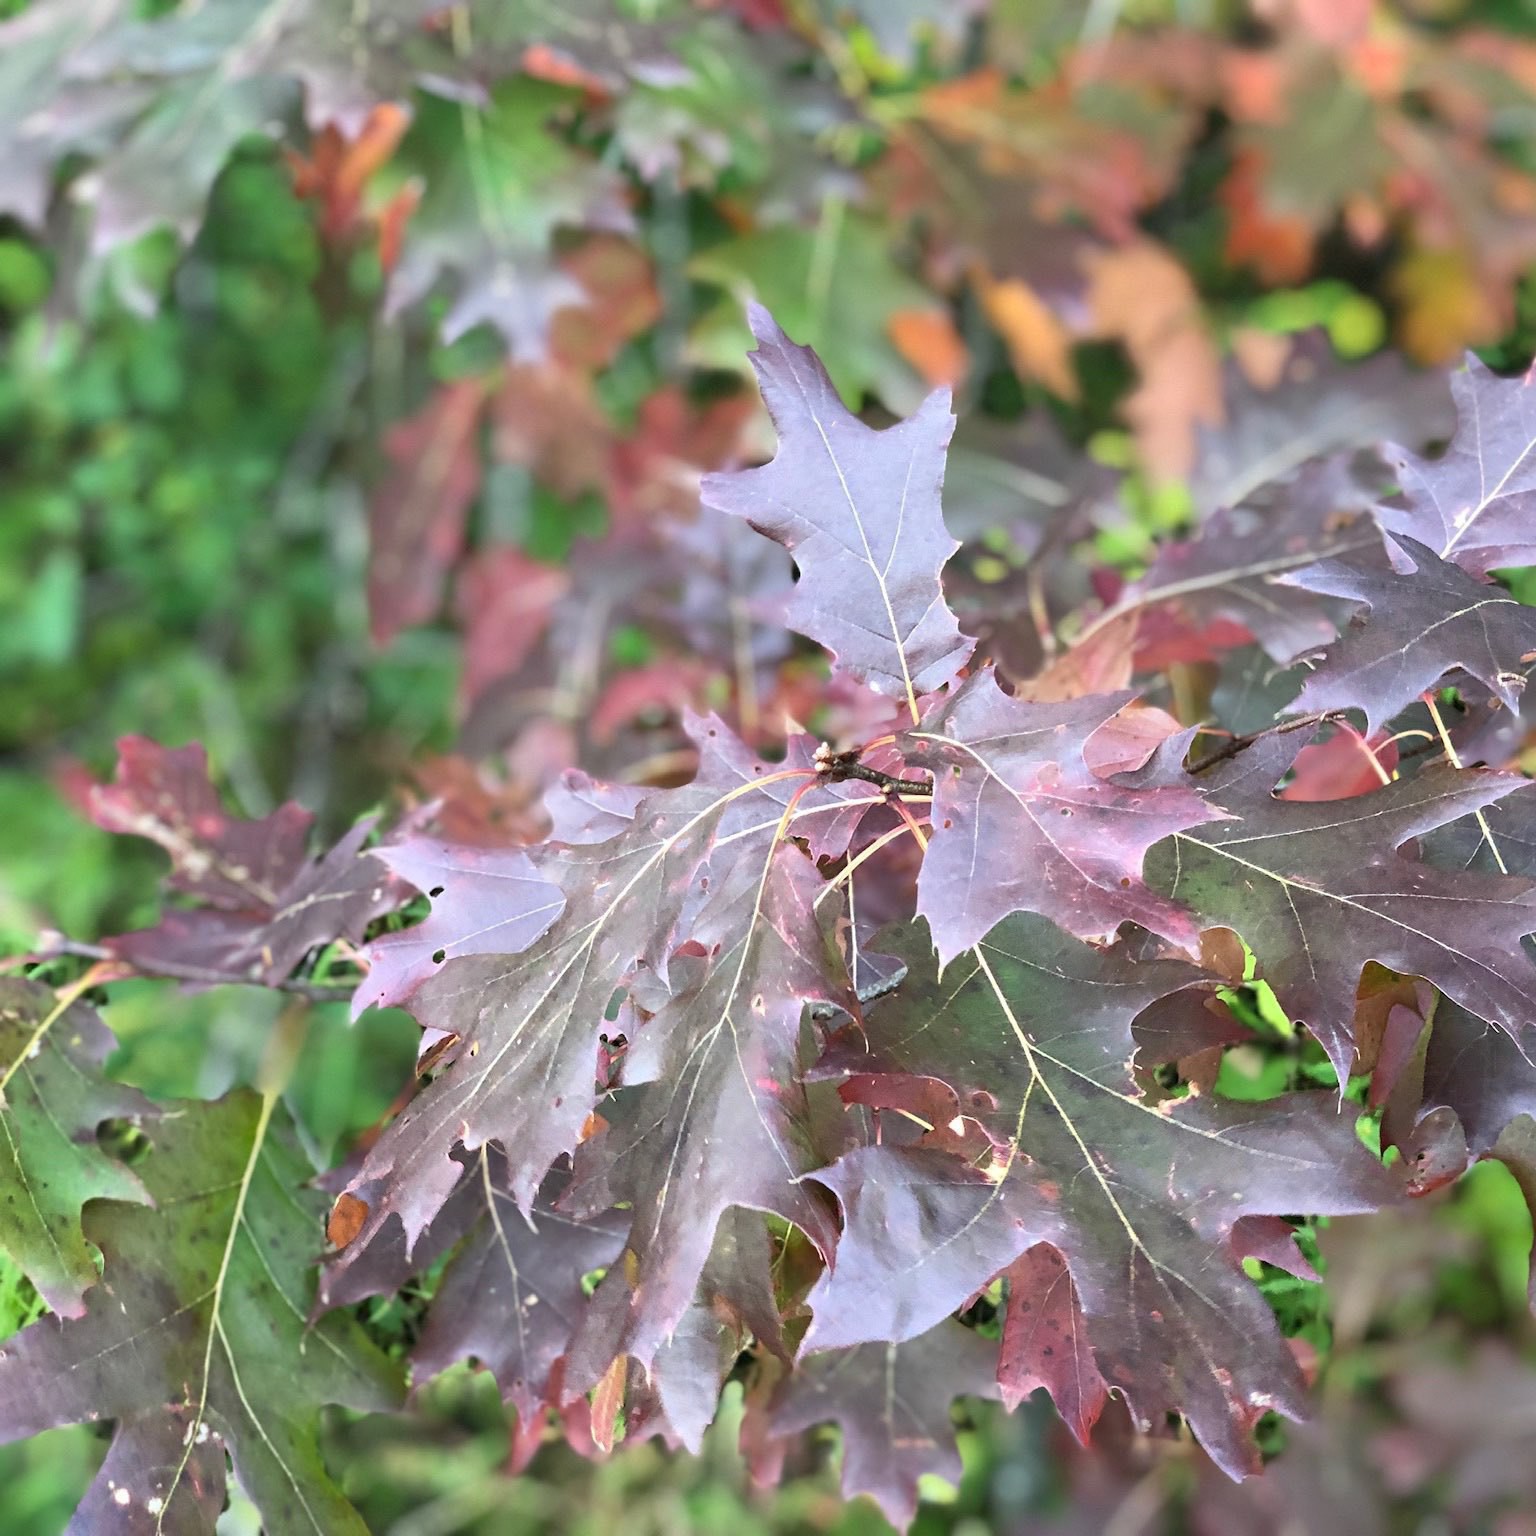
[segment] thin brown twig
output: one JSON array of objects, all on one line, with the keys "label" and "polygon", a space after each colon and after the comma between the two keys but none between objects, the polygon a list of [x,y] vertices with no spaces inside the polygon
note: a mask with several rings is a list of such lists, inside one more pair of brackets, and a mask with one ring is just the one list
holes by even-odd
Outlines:
[{"label": "thin brown twig", "polygon": [[1192,775],[1201,773],[1236,756],[1260,740],[1272,735],[1285,734],[1345,718],[1346,711],[1334,709],[1296,717],[1247,735],[1235,736],[1221,747],[1191,765],[1187,771]]},{"label": "thin brown twig", "polygon": [[827,782],[836,783],[852,780],[871,783],[883,789],[887,794],[916,796],[930,799],[934,790],[930,781],[900,779],[856,761],[848,762],[835,762],[825,770],[821,777]]},{"label": "thin brown twig", "polygon": [[236,976],[213,969],[165,961],[150,967],[132,964],[106,947],[69,940],[57,935],[50,935],[46,944],[29,958],[40,963],[54,958],[73,957],[121,963],[127,972],[141,976],[184,981],[207,985],[258,985],[316,1002],[340,1001],[349,998],[356,989],[350,985],[326,986],[291,978],[270,982]]}]

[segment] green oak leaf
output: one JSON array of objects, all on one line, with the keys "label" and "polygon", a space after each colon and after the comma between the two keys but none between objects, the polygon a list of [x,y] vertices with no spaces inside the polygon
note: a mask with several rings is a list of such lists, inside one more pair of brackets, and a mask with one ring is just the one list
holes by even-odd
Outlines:
[{"label": "green oak leaf", "polygon": [[361,1411],[389,1409],[399,1399],[400,1375],[350,1318],[335,1314],[307,1327],[327,1201],[306,1186],[313,1171],[276,1096],[239,1091],[215,1102],[164,1106],[140,1171],[153,1211],[115,1200],[92,1203],[85,1214],[85,1234],[104,1254],[104,1272],[78,1319],[44,1317],[7,1342],[0,1364],[0,1442],[74,1423],[116,1419],[114,1445],[77,1518],[112,1516],[112,1529],[151,1532],[211,1531],[223,1501],[223,1444],[230,1452],[238,1478],[261,1512],[266,1536],[344,1536],[367,1528],[325,1469],[319,1439],[321,1406],[333,1402]]},{"label": "green oak leaf", "polygon": [[93,1010],[30,980],[0,978],[0,1246],[25,1273],[48,1306],[61,1316],[77,1317],[85,1310],[85,1293],[99,1278],[92,1250],[82,1230],[80,1212],[87,1201],[103,1199],[142,1204],[150,1199],[138,1177],[99,1146],[96,1133],[101,1122],[117,1117],[134,1118],[153,1113],[153,1106],[133,1089],[106,1080],[100,1067],[116,1043]]}]

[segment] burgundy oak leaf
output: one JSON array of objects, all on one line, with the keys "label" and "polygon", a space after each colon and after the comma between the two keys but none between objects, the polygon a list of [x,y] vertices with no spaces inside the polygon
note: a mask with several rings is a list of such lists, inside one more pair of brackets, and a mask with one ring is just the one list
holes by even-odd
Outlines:
[{"label": "burgundy oak leaf", "polygon": [[550,836],[553,841],[575,844],[599,843],[620,834],[632,823],[639,805],[650,791],[640,786],[604,783],[578,770],[567,770],[545,794],[544,807],[550,821]]},{"label": "burgundy oak leaf", "polygon": [[568,1175],[552,1172],[526,1217],[506,1189],[507,1162],[498,1145],[491,1143],[464,1157],[465,1171],[446,1203],[409,1256],[400,1224],[387,1225],[343,1270],[333,1266],[322,1275],[318,1305],[329,1309],[395,1290],[454,1248],[412,1356],[414,1380],[419,1384],[462,1360],[474,1359],[493,1373],[504,1399],[517,1409],[520,1433],[538,1420],[557,1394],[556,1364],[562,1362],[586,1303],[582,1277],[615,1261],[623,1246],[625,1223],[620,1213],[605,1213],[590,1221],[579,1221],[554,1206],[568,1183]]},{"label": "burgundy oak leaf", "polygon": [[172,859],[167,887],[231,911],[271,904],[304,864],[312,815],[291,801],[266,817],[247,821],[227,813],[209,777],[205,750],[197,744],[167,749],[145,738],[130,736],[119,739],[116,772],[112,784],[93,786],[88,797],[93,821],[108,832],[144,837],[159,844]]},{"label": "burgundy oak leaf", "polygon": [[705,476],[700,490],[705,506],[742,517],[792,552],[801,573],[786,613],[789,625],[831,650],[838,666],[884,695],[904,701],[916,721],[918,697],[953,680],[975,644],[962,634],[940,591],[940,572],[957,546],[944,527],[940,503],[945,454],[954,426],[948,390],[935,391],[913,417],[883,431],[872,430],[846,409],[813,350],[791,343],[765,310],[754,304],[749,317],[760,348],[752,356],[765,401],[781,437],[778,455],[764,467]]},{"label": "burgundy oak leaf", "polygon": [[1528,781],[1499,802],[1434,831],[1420,841],[1425,861],[1441,868],[1513,875],[1536,879],[1536,785]]},{"label": "burgundy oak leaf", "polygon": [[1003,1401],[1010,1411],[1037,1388],[1046,1388],[1063,1420],[1085,1446],[1109,1393],[1095,1361],[1071,1273],[1061,1254],[1049,1244],[1037,1244],[1007,1268],[1008,1295],[998,1368],[998,1380]]},{"label": "burgundy oak leaf", "polygon": [[1351,1066],[1355,993],[1362,966],[1371,959],[1402,973],[1425,976],[1482,1018],[1515,1032],[1536,1018],[1532,966],[1522,953],[1520,939],[1536,928],[1536,884],[1530,880],[1439,870],[1397,852],[1403,844],[1508,796],[1526,782],[1514,775],[1437,766],[1348,800],[1311,803],[1281,800],[1271,792],[1295,746],[1273,736],[1249,749],[1210,792],[1233,819],[1177,834],[1148,858],[1148,882],[1187,904],[1206,924],[1231,928],[1245,939],[1288,1015],[1307,1023],[1344,1079]]},{"label": "burgundy oak leaf", "polygon": [[782,842],[737,881],[731,899],[715,901],[690,936],[709,955],[709,969],[699,985],[669,1002],[640,1032],[625,1061],[626,1088],[603,1114],[609,1128],[579,1148],[571,1202],[580,1210],[628,1204],[634,1213],[623,1266],[615,1266],[599,1287],[567,1380],[576,1387],[594,1384],[617,1356],[628,1353],[647,1367],[694,1297],[722,1217],[735,1206],[771,1212],[801,1228],[825,1255],[836,1245],[836,1227],[818,1189],[801,1181],[822,1162],[814,1149],[810,1112],[799,1078],[801,1017],[808,1002],[855,1010],[858,1006],[815,899],[827,888],[803,851]]},{"label": "burgundy oak leaf", "polygon": [[[802,815],[815,821],[826,803],[843,815],[848,804],[816,785],[801,808],[787,805],[786,784],[812,785],[810,772],[758,764],[717,721],[700,722],[700,770],[693,785],[648,794],[623,832],[601,843],[549,846],[531,854],[540,874],[564,893],[565,910],[542,937],[517,955],[466,955],[448,961],[411,996],[409,1009],[424,1027],[451,1039],[440,1074],[373,1146],[348,1190],[371,1208],[362,1243],[394,1215],[402,1218],[409,1249],[456,1184],[460,1168],[450,1155],[457,1142],[472,1152],[491,1139],[503,1141],[509,1161],[508,1186],[520,1205],[530,1202],[556,1158],[576,1147],[596,1098],[599,1040],[618,998],[626,992],[652,1011],[673,994],[672,954],[736,898],[740,882],[759,880],[781,827],[795,833]],[[698,949],[694,944],[677,984],[693,985]]]},{"label": "burgundy oak leaf", "polygon": [[380,862],[361,848],[373,827],[367,821],[357,826],[322,858],[304,867],[271,907],[229,912],[215,909],[167,910],[156,927],[106,939],[105,948],[143,972],[181,979],[192,986],[237,982],[278,985],[309,951],[342,938],[358,941],[371,921],[398,906],[402,894]]},{"label": "burgundy oak leaf", "polygon": [[401,1004],[448,959],[459,955],[519,953],[539,938],[559,916],[565,905],[564,893],[542,876],[524,849],[459,846],[427,838],[413,838],[404,843],[381,847],[375,855],[399,878],[431,898],[432,912],[417,926],[381,936],[365,949],[370,971],[353,998],[354,1017],[370,1006],[387,1007]]},{"label": "burgundy oak leaf", "polygon": [[1373,733],[1452,670],[1462,669],[1484,683],[1510,710],[1517,710],[1525,682],[1522,660],[1536,652],[1536,609],[1522,604],[1504,588],[1476,579],[1413,539],[1397,538],[1416,568],[1407,575],[1382,563],[1331,559],[1281,578],[1287,585],[1357,601],[1368,606],[1369,618],[1346,631],[1307,680],[1293,707],[1298,713],[1351,708],[1362,710]]},{"label": "burgundy oak leaf", "polygon": [[343,937],[357,941],[370,921],[397,906],[401,892],[382,863],[363,848],[373,822],[360,822],[318,861],[305,854],[310,815],[291,802],[262,820],[246,821],[225,813],[210,782],[201,746],[167,750],[139,738],[124,738],[115,783],[91,789],[92,818],[106,830],[149,838],[164,847],[173,860],[167,888],[200,898],[200,907],[167,909],[155,927],[109,938],[104,947],[134,968],[204,986],[230,982],[280,983],[309,951]]},{"label": "burgundy oak leaf", "polygon": [[[1536,1118],[1536,1027],[1513,1036],[1483,1022],[1443,995],[1433,1005],[1430,1030],[1424,1053],[1420,1115],[1444,1108],[1454,1112],[1465,1135],[1467,1153],[1474,1158],[1494,1155],[1505,1130],[1520,1116]],[[1532,1166],[1529,1189],[1536,1192],[1536,1166]]]},{"label": "burgundy oak leaf", "polygon": [[918,881],[918,912],[927,919],[942,961],[946,964],[1012,911],[1037,911],[1080,938],[1110,938],[1122,921],[1133,921],[1182,943],[1192,941],[1196,927],[1182,907],[1145,887],[1140,874],[1146,849],[1169,834],[1222,816],[1175,765],[1138,776],[1135,787],[1095,775],[1084,760],[1084,743],[1126,705],[1129,694],[1098,695],[1062,703],[1034,704],[1007,696],[989,668],[972,677],[901,741],[909,760],[934,773],[931,841]]},{"label": "burgundy oak leaf", "polygon": [[1197,514],[1202,517],[1225,507],[1236,507],[1266,487],[1294,484],[1298,470],[1311,461],[1346,450],[1369,449],[1372,468],[1381,469],[1376,449],[1383,439],[1419,444],[1447,437],[1454,423],[1454,410],[1446,379],[1440,372],[1413,368],[1394,352],[1385,351],[1366,361],[1343,362],[1322,332],[1307,332],[1293,339],[1279,378],[1258,388],[1240,368],[1229,366],[1226,384],[1226,421],[1221,427],[1200,429],[1197,461],[1189,482]]},{"label": "burgundy oak leaf", "polygon": [[1464,370],[1450,377],[1460,424],[1445,454],[1434,460],[1398,449],[1394,459],[1401,477],[1406,507],[1381,507],[1379,515],[1387,527],[1417,539],[1479,578],[1495,567],[1536,564],[1536,391],[1530,373],[1519,379],[1500,379],[1470,353]]},{"label": "burgundy oak leaf", "polygon": [[[547,634],[554,612],[569,592],[572,580],[569,571],[531,559],[516,547],[498,546],[479,552],[458,574],[454,601],[464,629],[464,664],[460,696],[469,707],[500,679],[519,672]],[[463,486],[471,500],[481,475],[474,445],[471,441],[473,488],[467,475]]]},{"label": "burgundy oak leaf", "polygon": [[[1039,918],[1013,917],[938,977],[922,931],[882,939],[912,968],[903,988],[867,1016],[867,1041],[851,1034],[828,1062],[850,1074],[844,1097],[869,1098],[886,1076],[940,1080],[952,1090],[947,1120],[916,1144],[862,1146],[818,1176],[837,1193],[846,1221],[835,1268],[812,1291],[808,1349],[917,1337],[1039,1243],[1050,1243],[1066,1260],[1098,1370],[1144,1423],[1170,1411],[1183,1412],[1214,1459],[1235,1476],[1258,1466],[1247,1432],[1265,1408],[1298,1416],[1303,1408],[1302,1381],[1266,1302],[1241,1269],[1232,1233],[1242,1218],[1307,1209],[1338,1214],[1375,1209],[1400,1197],[1400,1181],[1364,1149],[1330,1093],[1302,1093],[1259,1104],[1229,1104],[1197,1097],[1154,1105],[1139,1097],[1131,1074],[1133,1018],[1148,1004],[1199,978],[1193,967],[1086,947]],[[974,1125],[992,1144],[990,1158],[952,1151],[957,1128]]]},{"label": "burgundy oak leaf", "polygon": [[1188,621],[1207,629],[1222,622],[1239,626],[1258,641],[1275,661],[1283,662],[1332,641],[1338,629],[1334,616],[1340,606],[1321,597],[1300,597],[1293,591],[1275,589],[1291,574],[1324,558],[1381,551],[1382,537],[1369,517],[1340,520],[1329,481],[1301,480],[1282,509],[1221,510],[1211,516],[1195,540],[1163,546],[1147,573],[1124,594],[1113,611],[1169,604]]},{"label": "burgundy oak leaf", "polygon": [[897,1343],[875,1343],[813,1356],[802,1362],[772,1410],[771,1427],[776,1433],[789,1434],[831,1419],[840,1425],[844,1436],[842,1486],[845,1496],[868,1494],[897,1529],[908,1527],[917,1511],[919,1480],[929,1474],[957,1482],[962,1469],[950,1407],[957,1396],[996,1398],[996,1345],[951,1320],[917,1338]]},{"label": "burgundy oak leaf", "polygon": [[682,1444],[697,1454],[718,1407],[722,1384],[749,1338],[754,1338],[782,1358],[786,1358],[772,1278],[773,1248],[761,1213],[734,1207],[722,1216],[693,1300],[668,1338],[659,1348],[651,1365],[651,1376],[666,1419]]}]

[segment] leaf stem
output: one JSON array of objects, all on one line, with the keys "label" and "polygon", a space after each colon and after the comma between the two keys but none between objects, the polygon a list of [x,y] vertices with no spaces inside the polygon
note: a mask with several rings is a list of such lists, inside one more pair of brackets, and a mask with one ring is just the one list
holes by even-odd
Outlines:
[{"label": "leaf stem", "polygon": [[[72,941],[59,936],[51,936],[46,946],[35,952],[31,959],[41,961],[67,956],[83,958],[101,962],[115,962],[137,975],[209,985],[257,985],[288,993],[312,1002],[341,1001],[351,997],[356,985],[325,986],[290,978],[266,983],[255,978],[236,976],[219,970],[165,960],[151,966],[137,965],[124,959],[105,946]],[[92,978],[88,985],[96,985],[108,978],[96,977],[94,971],[86,974]]]},{"label": "leaf stem", "polygon": [[[1461,770],[1465,766],[1454,745],[1445,722],[1432,692],[1425,692],[1421,697],[1429,712],[1448,760],[1454,769]],[[1484,809],[1479,809],[1473,812],[1491,855],[1501,874],[1506,875],[1510,872],[1489,824]]]},{"label": "leaf stem", "polygon": [[56,993],[54,1005],[42,1019],[22,1048],[0,1074],[0,1105],[3,1105],[5,1090],[15,1074],[31,1056],[54,1025],[80,997],[98,983],[97,968],[93,968],[76,981],[61,988]]}]

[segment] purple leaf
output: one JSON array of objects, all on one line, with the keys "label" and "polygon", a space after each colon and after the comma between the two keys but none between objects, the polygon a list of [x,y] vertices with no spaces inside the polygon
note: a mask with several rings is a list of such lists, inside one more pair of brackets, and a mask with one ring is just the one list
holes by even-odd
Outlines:
[{"label": "purple leaf", "polygon": [[[721,724],[701,721],[699,778],[688,787],[649,793],[626,831],[598,845],[554,845],[533,855],[539,871],[564,893],[567,905],[556,923],[528,949],[516,955],[468,955],[449,961],[410,998],[411,1010],[422,1026],[451,1037],[442,1072],[375,1143],[349,1189],[371,1208],[364,1244],[384,1221],[399,1215],[411,1248],[458,1179],[459,1166],[450,1155],[457,1142],[472,1153],[490,1139],[502,1140],[510,1163],[508,1187],[521,1205],[530,1201],[556,1158],[576,1147],[596,1099],[599,1038],[611,1009],[625,993],[649,1010],[696,982],[699,945],[680,966],[673,953],[699,933],[711,934],[706,952],[722,941],[713,913],[736,909],[743,882],[756,890],[782,827],[793,832],[824,803],[844,807],[801,770],[774,770],[753,760]],[[784,789],[791,781],[817,789],[792,811]],[[652,1022],[641,1036],[664,1041],[670,1032]],[[694,1281],[690,1277],[681,1291],[685,1306]]]},{"label": "purple leaf", "polygon": [[1040,912],[1079,938],[1111,938],[1121,922],[1132,921],[1183,943],[1193,940],[1196,928],[1182,907],[1147,889],[1140,879],[1144,854],[1160,838],[1221,816],[1177,767],[1165,768],[1134,788],[1093,774],[1082,755],[1086,740],[1123,708],[1130,695],[1098,695],[1062,703],[1032,704],[1005,695],[990,668],[970,678],[901,742],[909,758],[934,774],[931,844],[918,879],[918,913],[927,918],[941,959],[946,964],[1012,911]]},{"label": "purple leaf", "polygon": [[787,623],[831,650],[838,666],[880,693],[904,701],[916,721],[918,697],[953,681],[975,644],[962,634],[940,591],[940,572],[957,545],[944,528],[940,505],[945,452],[954,426],[947,390],[935,391],[913,417],[881,432],[867,427],[844,407],[814,351],[791,343],[765,310],[754,304],[749,315],[760,348],[752,355],[764,398],[780,434],[779,453],[768,466],[705,476],[701,491],[704,505],[739,516],[790,550],[801,574],[788,608]]},{"label": "purple leaf", "polygon": [[892,1523],[903,1530],[916,1515],[920,1478],[931,1474],[958,1483],[962,1468],[951,1413],[951,1402],[959,1396],[996,1397],[996,1344],[949,1320],[919,1338],[898,1343],[874,1343],[809,1357],[787,1384],[772,1413],[772,1429],[778,1433],[792,1433],[831,1419],[843,1430],[842,1488],[845,1495],[868,1494]]},{"label": "purple leaf", "polygon": [[1338,631],[1334,617],[1339,605],[1275,588],[1292,573],[1325,557],[1382,550],[1381,534],[1367,516],[1340,524],[1329,486],[1303,479],[1282,511],[1217,511],[1194,540],[1163,546],[1147,573],[1122,596],[1116,610],[1169,603],[1200,626],[1224,619],[1247,629],[1274,660],[1281,662],[1330,642]]},{"label": "purple leaf", "polygon": [[901,990],[869,1015],[866,1042],[853,1033],[828,1063],[849,1073],[844,1098],[877,1100],[885,1082],[927,1078],[947,1084],[951,1099],[919,1144],[863,1146],[818,1176],[837,1193],[846,1220],[836,1266],[813,1290],[809,1349],[917,1337],[1042,1241],[1060,1251],[1070,1270],[1098,1371],[1127,1398],[1140,1422],[1182,1411],[1216,1461],[1234,1475],[1258,1465],[1247,1431],[1265,1408],[1298,1416],[1303,1406],[1300,1376],[1264,1299],[1244,1275],[1230,1239],[1242,1217],[1290,1212],[1300,1199],[1319,1214],[1367,1211],[1400,1198],[1400,1182],[1365,1150],[1330,1093],[1303,1093],[1264,1103],[1235,1105],[1195,1097],[1154,1105],[1139,1098],[1132,1075],[1132,1019],[1149,1003],[1198,979],[1191,966],[1089,949],[1038,918],[1015,917],[938,977],[921,931],[881,940],[906,958],[912,971]]},{"label": "purple leaf", "polygon": [[1050,1244],[1036,1244],[1006,1269],[1008,1293],[997,1376],[1003,1400],[1010,1411],[1037,1388],[1046,1388],[1064,1422],[1084,1446],[1109,1394],[1095,1361],[1071,1273],[1062,1255]]},{"label": "purple leaf", "polygon": [[384,865],[361,847],[372,831],[372,821],[361,822],[321,859],[310,862],[305,851],[311,815],[290,802],[261,820],[247,821],[227,815],[210,783],[201,746],[169,750],[131,736],[122,740],[115,783],[91,789],[92,818],[109,831],[146,837],[161,844],[173,859],[167,888],[198,897],[205,906],[168,909],[155,927],[107,939],[104,947],[133,968],[200,986],[232,982],[276,984],[287,978],[307,952],[342,938],[358,941],[370,921],[397,906],[402,896]]},{"label": "purple leaf", "polygon": [[1416,568],[1406,575],[1379,561],[1329,560],[1280,578],[1287,585],[1359,601],[1369,608],[1369,619],[1348,629],[1309,678],[1293,706],[1298,712],[1354,708],[1365,713],[1369,732],[1374,732],[1454,669],[1461,668],[1485,684],[1510,710],[1517,710],[1525,682],[1521,660],[1536,651],[1536,608],[1526,607],[1502,587],[1477,580],[1412,539],[1398,539]]},{"label": "purple leaf", "polygon": [[1350,1070],[1355,991],[1366,960],[1434,982],[1480,1017],[1517,1032],[1536,1017],[1531,964],[1521,952],[1520,938],[1536,928],[1536,885],[1530,880],[1444,872],[1400,854],[1401,845],[1517,791],[1525,782],[1513,775],[1438,766],[1349,800],[1318,802],[1282,801],[1271,792],[1295,745],[1273,736],[1249,749],[1211,794],[1235,819],[1177,834],[1148,858],[1148,882],[1189,905],[1206,924],[1232,928],[1245,938],[1286,1013],[1304,1023],[1322,1043],[1343,1080]]},{"label": "purple leaf", "polygon": [[628,1087],[604,1113],[609,1128],[579,1148],[571,1204],[580,1211],[626,1202],[634,1211],[624,1265],[611,1270],[594,1297],[593,1311],[573,1353],[571,1384],[594,1385],[617,1355],[630,1354],[646,1367],[684,1315],[705,1269],[721,1219],[735,1206],[771,1212],[801,1228],[825,1255],[835,1246],[836,1229],[820,1191],[800,1180],[819,1165],[805,1092],[799,1081],[801,1012],[808,1001],[857,1008],[814,901],[825,886],[803,851],[780,843],[766,867],[750,868],[729,901],[716,901],[691,935],[709,954],[709,970],[698,987],[673,999],[643,1028],[624,1065]]},{"label": "purple leaf", "polygon": [[640,786],[602,783],[577,770],[569,770],[545,793],[544,806],[551,823],[550,840],[572,844],[600,843],[620,834],[633,822],[638,807],[649,791]]},{"label": "purple leaf", "polygon": [[1441,559],[1455,562],[1477,578],[1494,568],[1536,564],[1536,391],[1530,374],[1518,379],[1501,379],[1469,353],[1464,370],[1450,377],[1460,423],[1447,451],[1436,460],[1399,450],[1395,456],[1407,506],[1382,508],[1379,514],[1386,526],[1431,546]]},{"label": "purple leaf", "polygon": [[518,848],[488,848],[453,845],[426,838],[414,838],[405,843],[380,847],[376,855],[394,874],[432,899],[432,911],[419,925],[379,937],[366,949],[370,971],[353,998],[354,1017],[369,1006],[388,1007],[403,1003],[448,959],[462,955],[517,954],[537,940],[558,918],[565,905],[564,894],[541,875],[526,852]]}]

